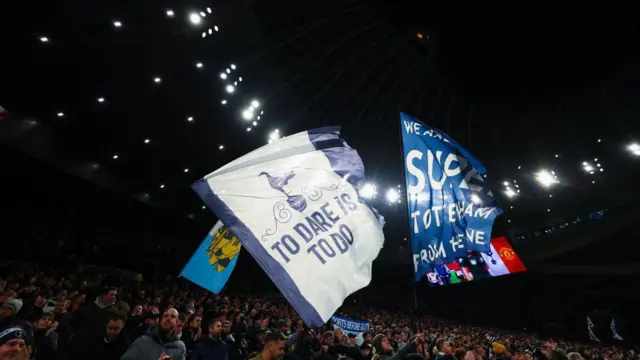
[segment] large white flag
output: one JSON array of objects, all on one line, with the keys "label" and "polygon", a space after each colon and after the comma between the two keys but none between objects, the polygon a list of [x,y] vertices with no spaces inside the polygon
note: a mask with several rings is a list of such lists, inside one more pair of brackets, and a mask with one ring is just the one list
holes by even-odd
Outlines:
[{"label": "large white flag", "polygon": [[360,201],[355,187],[364,180],[364,166],[359,155],[336,136],[335,128],[324,128],[290,136],[297,141],[295,148],[305,147],[307,151],[291,152],[285,156],[281,151],[269,151],[273,146],[266,146],[238,159],[221,171],[215,171],[193,185],[194,189],[208,206],[233,233],[261,266],[308,325],[317,326],[326,323],[348,295],[368,285],[371,279],[371,266],[385,241],[382,230],[385,221],[373,209]]}]

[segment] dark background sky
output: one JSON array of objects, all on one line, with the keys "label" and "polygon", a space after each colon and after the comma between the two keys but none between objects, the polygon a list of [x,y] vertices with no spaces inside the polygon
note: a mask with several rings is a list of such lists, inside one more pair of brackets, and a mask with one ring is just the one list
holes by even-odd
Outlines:
[{"label": "dark background sky", "polygon": [[[638,175],[638,160],[624,150],[638,134],[639,35],[634,7],[620,3],[565,5],[544,2],[490,3],[418,1],[347,1],[329,0],[296,2],[275,0],[169,4],[149,1],[119,2],[14,3],[7,5],[0,31],[5,39],[4,71],[0,91],[0,102],[11,116],[0,125],[0,138],[8,145],[112,191],[158,207],[178,218],[191,218],[204,229],[215,222],[188,185],[221,165],[265,143],[274,128],[287,135],[321,125],[342,125],[345,138],[362,154],[370,180],[378,184],[380,196],[374,203],[387,218],[387,241],[402,244],[406,231],[402,205],[388,206],[383,191],[402,182],[397,112],[402,110],[446,131],[483,161],[488,169],[488,183],[501,198],[505,213],[496,223],[496,234],[512,234],[562,222],[600,208],[617,206],[637,196],[630,189]],[[561,183],[549,192],[535,183],[533,173],[543,168],[558,172]],[[241,118],[241,110],[255,97],[265,112],[256,128]],[[226,94],[219,73],[233,64],[238,65],[229,78],[244,77],[233,95]],[[590,176],[581,169],[581,162],[598,158],[607,171]],[[502,196],[504,180],[517,180],[522,192],[515,200]],[[189,22],[188,14],[203,11],[207,15],[197,27]],[[215,24],[220,30],[202,37]],[[166,9],[173,9],[175,17],[166,16]],[[119,29],[113,26],[115,20],[123,22]],[[47,35],[48,44],[38,40]]]}]

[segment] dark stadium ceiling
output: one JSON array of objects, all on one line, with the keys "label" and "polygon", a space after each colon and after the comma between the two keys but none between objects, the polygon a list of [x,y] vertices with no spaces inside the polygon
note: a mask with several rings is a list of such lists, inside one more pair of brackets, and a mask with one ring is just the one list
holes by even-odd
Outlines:
[{"label": "dark stadium ceiling", "polygon": [[[343,125],[343,135],[363,156],[370,181],[377,186],[378,198],[372,201],[388,219],[388,233],[401,238],[406,230],[402,204],[388,204],[384,193],[402,182],[398,111],[405,111],[449,133],[485,163],[493,191],[500,194],[505,214],[498,219],[498,233],[513,229],[525,230],[566,219],[599,208],[616,205],[638,195],[628,191],[640,174],[640,151],[627,151],[640,132],[638,89],[640,78],[639,34],[634,10],[619,7],[545,8],[518,3],[509,8],[462,4],[446,6],[434,1],[340,1],[334,0],[266,1],[102,2],[69,1],[41,3],[13,2],[3,15],[11,20],[0,23],[0,34],[5,37],[0,102],[8,113],[0,125],[0,141],[104,187],[211,225],[214,220],[189,187],[191,183],[227,162],[276,138],[318,126]],[[534,177],[542,170],[555,173],[558,183],[544,188]]]}]

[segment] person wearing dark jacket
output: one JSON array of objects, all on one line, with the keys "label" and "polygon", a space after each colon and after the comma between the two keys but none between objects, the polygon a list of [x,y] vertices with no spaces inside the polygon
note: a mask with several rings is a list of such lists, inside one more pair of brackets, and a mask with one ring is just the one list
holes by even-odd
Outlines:
[{"label": "person wearing dark jacket", "polygon": [[207,337],[202,339],[201,340],[190,354],[190,360],[228,360],[228,344],[221,338],[222,330],[222,324],[219,320],[213,319],[208,328],[209,333]]},{"label": "person wearing dark jacket", "polygon": [[233,327],[232,332],[225,337],[225,340],[228,345],[229,360],[243,360],[247,359],[248,353],[248,349],[249,345],[246,339],[246,335],[248,330],[248,324],[243,320],[241,320]]},{"label": "person wearing dark jacket", "polygon": [[117,288],[113,287],[108,288],[103,288],[99,297],[96,298],[94,302],[84,306],[75,313],[73,315],[70,323],[74,336],[89,336],[102,334],[105,325],[114,308],[117,294]]},{"label": "person wearing dark jacket", "polygon": [[447,340],[443,339],[438,339],[436,342],[435,348],[436,348],[438,352],[436,355],[435,360],[456,360],[456,359],[454,355],[455,354],[454,350],[451,345]]},{"label": "person wearing dark jacket", "polygon": [[56,356],[58,341],[58,335],[56,331],[58,324],[54,322],[55,316],[53,313],[43,313],[38,320],[34,323],[33,330],[33,334],[32,359],[43,360],[53,360]]},{"label": "person wearing dark jacket", "polygon": [[[424,334],[418,334],[411,338],[407,344],[394,353],[392,348],[386,335],[382,334],[378,334],[373,339],[373,345],[376,351],[374,359],[385,360],[402,360],[407,354],[416,352],[417,346],[425,343]],[[447,360],[456,360],[454,359],[444,359]]]},{"label": "person wearing dark jacket", "polygon": [[177,310],[173,308],[169,308],[163,313],[162,320],[159,326],[154,326],[150,328],[148,333],[138,338],[134,342],[121,358],[121,360],[157,360],[163,358],[163,360],[185,360],[186,356],[186,348],[183,342],[179,339],[175,333],[175,329],[178,319],[178,314]]},{"label": "person wearing dark jacket", "polygon": [[114,314],[109,318],[104,334],[98,337],[94,337],[85,343],[72,342],[71,351],[69,360],[83,360],[87,359],[96,360],[118,360],[125,352],[129,345],[123,329],[125,325],[125,320],[122,315]]}]

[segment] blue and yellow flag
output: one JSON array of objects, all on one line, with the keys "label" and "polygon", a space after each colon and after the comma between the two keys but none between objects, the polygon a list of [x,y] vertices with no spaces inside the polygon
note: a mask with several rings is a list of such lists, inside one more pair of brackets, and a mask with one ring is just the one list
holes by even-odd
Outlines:
[{"label": "blue and yellow flag", "polygon": [[236,264],[241,248],[240,242],[223,223],[219,220],[202,242],[182,271],[181,275],[196,284],[216,294],[220,292],[228,280]]}]

